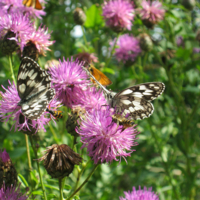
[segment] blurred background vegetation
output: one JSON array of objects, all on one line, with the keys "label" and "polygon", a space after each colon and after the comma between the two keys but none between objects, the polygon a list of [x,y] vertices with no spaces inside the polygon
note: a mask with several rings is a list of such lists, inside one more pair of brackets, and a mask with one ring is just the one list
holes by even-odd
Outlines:
[{"label": "blurred background vegetation", "polygon": [[[94,65],[107,75],[114,82],[108,88],[114,91],[119,91],[135,84],[158,81],[163,82],[166,86],[164,93],[153,102],[155,110],[150,118],[136,122],[139,132],[138,146],[134,147],[135,151],[127,158],[128,164],[123,159],[120,164],[116,162],[109,164],[102,164],[97,170],[84,188],[80,191],[80,199],[98,199],[102,200],[113,199],[119,199],[119,196],[123,196],[123,191],[132,190],[132,186],[142,186],[153,187],[153,191],[159,193],[161,200],[179,199],[184,200],[188,199],[195,200],[200,199],[200,105],[200,53],[194,53],[194,48],[200,48],[200,40],[196,37],[200,24],[200,5],[198,0],[192,10],[186,9],[180,1],[162,1],[163,6],[166,11],[164,19],[157,24],[153,29],[146,28],[139,16],[135,16],[131,31],[125,31],[121,34],[129,33],[136,37],[143,33],[150,35],[153,42],[153,47],[151,51],[142,53],[132,65],[126,65],[122,62],[118,62],[114,56],[109,63],[106,63],[110,54],[110,43],[118,35],[106,26],[101,14],[103,1],[87,0],[75,1],[65,0],[48,0],[45,8],[46,14],[38,24],[43,23],[51,32],[51,39],[56,42],[50,47],[51,51],[46,53],[46,57],[40,57],[38,62],[42,68],[48,60],[68,58],[80,52],[94,53],[98,58],[99,62]],[[25,141],[23,133],[10,130],[12,126],[12,120],[7,123],[0,123],[0,148],[6,149],[15,165],[18,172],[29,182],[29,177]],[[62,107],[64,118],[59,120],[56,125],[51,122],[50,126],[46,128],[48,132],[40,132],[36,134],[37,142],[40,146],[38,150],[40,157],[45,148],[57,142],[72,145],[74,139],[67,132],[65,126],[69,109]],[[50,199],[58,199],[59,194],[58,181],[51,179],[41,164],[45,185]],[[8,59],[0,51],[0,83],[6,87],[11,76]],[[73,12],[76,7],[82,8],[88,18],[82,27],[74,23]],[[41,199],[42,194],[37,171],[33,169],[32,174],[34,193],[37,199]],[[76,169],[66,180],[65,196],[73,189],[76,178]],[[18,71],[20,60],[16,53],[13,57],[15,76]],[[87,176],[93,165],[92,161],[87,167],[86,171],[81,178],[81,182]],[[178,46],[176,41],[181,35],[185,45]],[[33,168],[36,169],[36,163],[33,151],[31,150]],[[78,142],[77,147],[79,152],[82,143]],[[84,160],[88,160],[85,149]],[[56,133],[54,137],[52,132]]]}]

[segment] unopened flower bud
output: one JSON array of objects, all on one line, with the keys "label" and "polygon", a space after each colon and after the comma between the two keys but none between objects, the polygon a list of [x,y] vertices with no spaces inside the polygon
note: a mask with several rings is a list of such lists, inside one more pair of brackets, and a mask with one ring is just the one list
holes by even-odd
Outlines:
[{"label": "unopened flower bud", "polygon": [[82,9],[80,8],[76,8],[73,13],[74,20],[77,25],[83,25],[84,24],[86,20],[86,16]]},{"label": "unopened flower bud", "polygon": [[195,0],[182,0],[182,4],[186,9],[191,10],[193,9],[196,3]]},{"label": "unopened flower bud", "polygon": [[66,122],[66,128],[69,134],[74,135],[72,136],[78,137],[79,135],[75,130],[75,129],[78,125],[78,121],[80,121],[80,117],[83,118],[86,111],[83,109],[79,107],[72,109],[71,113],[68,114],[68,118]]},{"label": "unopened flower bud", "polygon": [[140,37],[139,41],[140,47],[142,50],[147,52],[152,50],[153,46],[153,43],[150,36],[148,34],[144,33],[142,34],[140,34],[139,39]]}]

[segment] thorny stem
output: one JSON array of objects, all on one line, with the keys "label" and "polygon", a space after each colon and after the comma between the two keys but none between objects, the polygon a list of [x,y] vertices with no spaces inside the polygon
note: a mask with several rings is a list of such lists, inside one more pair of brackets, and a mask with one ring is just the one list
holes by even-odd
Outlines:
[{"label": "thorny stem", "polygon": [[16,86],[16,82],[13,69],[12,62],[12,55],[9,55],[9,65],[10,63],[11,76]]},{"label": "thorny stem", "polygon": [[117,38],[116,38],[113,46],[112,47],[110,55],[106,60],[105,67],[106,68],[110,62],[110,61],[112,58],[116,45],[117,42],[120,35],[120,33],[118,33]]},{"label": "thorny stem", "polygon": [[76,193],[80,191],[82,187],[86,184],[95,171],[99,165],[100,164],[96,164],[93,169],[83,183],[66,199],[69,200],[76,194]]},{"label": "thorny stem", "polygon": [[47,197],[45,189],[43,182],[42,176],[40,168],[39,161],[38,162],[37,158],[38,160],[37,151],[33,143],[32,136],[30,136],[31,145],[35,155],[36,161],[37,159],[37,166],[40,179],[42,189],[44,197],[45,200],[47,200]]}]

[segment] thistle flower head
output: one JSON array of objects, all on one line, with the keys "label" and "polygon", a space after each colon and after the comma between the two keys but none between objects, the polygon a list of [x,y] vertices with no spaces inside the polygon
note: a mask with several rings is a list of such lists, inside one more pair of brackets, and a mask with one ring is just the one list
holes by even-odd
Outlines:
[{"label": "thistle flower head", "polygon": [[10,160],[9,154],[7,153],[5,149],[4,149],[3,153],[1,150],[0,153],[0,159],[3,160],[1,161],[5,163],[6,162]]},{"label": "thistle flower head", "polygon": [[71,58],[71,61],[63,59],[63,62],[60,61],[60,64],[56,66],[52,66],[49,70],[49,71],[51,75],[53,86],[51,87],[54,87],[56,91],[58,99],[65,105],[69,107],[72,107],[72,105],[78,105],[80,102],[84,91],[89,83],[89,80],[87,80],[87,76],[86,72],[81,68],[82,64],[77,61],[73,62]]},{"label": "thistle flower head", "polygon": [[75,58],[79,60],[79,62],[85,62],[86,66],[87,65],[94,62],[94,63],[98,62],[98,57],[95,56],[94,53],[93,53],[81,52],[83,53],[79,53],[75,55]]},{"label": "thistle flower head", "polygon": [[[6,122],[11,118],[12,118],[15,123],[15,132],[16,130],[20,131],[20,130],[28,133],[29,132],[33,133],[37,132],[38,129],[42,129],[46,131],[44,127],[50,120],[50,118],[46,118],[46,115],[50,113],[45,111],[38,120],[31,120],[27,118],[24,116],[18,103],[20,100],[15,84],[8,81],[9,83],[8,89],[7,89],[2,86],[5,91],[5,93],[1,92],[2,100],[0,100],[0,119]],[[49,108],[59,105],[61,103],[53,99],[49,104]]]},{"label": "thistle flower head", "polygon": [[88,87],[87,89],[83,91],[82,96],[80,100],[79,106],[86,110],[86,111],[90,112],[94,109],[98,109],[100,107],[98,106],[103,106],[107,105],[107,102],[102,91],[97,89],[96,87]]},{"label": "thistle flower head", "polygon": [[0,17],[0,37],[2,38],[4,37],[6,33],[11,32],[15,35],[8,40],[15,40],[20,47],[22,51],[23,48],[25,43],[26,43],[26,39],[25,36],[29,34],[33,31],[33,26],[29,19],[27,15],[23,15],[23,14],[19,12],[8,14],[1,16]]},{"label": "thistle flower head", "polygon": [[152,188],[147,189],[145,186],[144,189],[140,189],[142,188],[139,186],[139,190],[136,190],[136,189],[134,186],[133,189],[130,193],[130,191],[126,192],[124,192],[125,196],[125,198],[121,197],[118,198],[121,200],[159,200],[159,199],[158,195],[153,192],[152,193]]},{"label": "thistle flower head", "polygon": [[139,11],[140,15],[143,21],[144,19],[147,26],[149,22],[149,26],[152,26],[157,23],[161,20],[163,19],[165,12],[166,11],[162,8],[162,4],[158,1],[149,1],[143,0],[141,5],[142,7],[142,9],[139,9]]},{"label": "thistle flower head", "polygon": [[114,31],[119,32],[126,29],[131,30],[132,23],[134,16],[134,11],[133,6],[129,0],[111,0],[109,1],[104,1],[103,8],[103,14],[102,14],[106,22],[106,25],[112,28]]},{"label": "thistle flower head", "polygon": [[39,159],[39,161],[44,161],[44,166],[48,173],[49,174],[50,174],[52,178],[65,178],[63,177],[70,175],[74,168],[74,165],[78,165],[82,162],[82,158],[69,147],[68,145],[64,144],[59,145],[55,144],[51,145],[53,146],[47,147],[46,154]]},{"label": "thistle flower head", "polygon": [[20,184],[18,187],[14,186],[11,186],[6,188],[4,183],[3,186],[0,190],[0,199],[3,200],[24,200],[28,199],[28,195],[27,197],[25,193],[24,195],[20,190]]},{"label": "thistle flower head", "polygon": [[[45,55],[45,51],[47,50],[51,50],[48,47],[54,43],[54,41],[49,41],[49,40],[51,36],[48,32],[48,27],[46,30],[45,27],[44,27],[39,26],[38,30],[36,30],[35,29],[30,33],[26,35],[25,36],[25,41],[26,43],[30,43],[34,44],[39,54]],[[27,55],[22,55],[25,56]]]},{"label": "thistle flower head", "polygon": [[125,35],[120,36],[117,42],[118,49],[117,47],[115,50],[115,56],[118,61],[123,61],[125,64],[127,61],[131,61],[134,62],[137,57],[141,52],[140,46],[139,44],[139,40],[134,37],[127,34],[123,34]]},{"label": "thistle flower head", "polygon": [[106,162],[111,162],[114,160],[118,161],[118,156],[121,161],[121,157],[125,158],[126,156],[130,156],[133,151],[130,147],[138,145],[135,141],[136,139],[137,131],[133,127],[125,129],[124,130],[122,126],[118,126],[118,125],[112,121],[112,117],[113,112],[106,106],[98,109],[94,109],[93,112],[87,113],[86,112],[85,119],[81,121],[80,128],[76,129],[77,133],[81,135],[81,140],[83,144],[82,148],[86,147],[90,157],[93,159],[95,164],[99,162],[103,163]]}]

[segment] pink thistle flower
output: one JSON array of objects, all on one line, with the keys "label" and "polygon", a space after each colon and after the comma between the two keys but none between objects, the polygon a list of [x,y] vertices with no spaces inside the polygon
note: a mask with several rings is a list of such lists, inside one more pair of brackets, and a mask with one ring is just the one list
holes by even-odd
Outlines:
[{"label": "pink thistle flower", "polygon": [[51,36],[48,32],[48,27],[46,30],[43,26],[43,29],[41,26],[37,29],[39,30],[34,30],[30,33],[25,35],[24,38],[25,36],[25,43],[32,42],[30,43],[34,44],[37,49],[39,54],[43,54],[43,55],[45,54],[45,50],[51,50],[47,47],[51,45],[56,41],[49,41],[49,40]]},{"label": "pink thistle flower", "polygon": [[[115,50],[115,56],[118,61],[123,61],[125,64],[127,61],[131,61],[134,62],[139,54],[141,53],[140,45],[139,44],[139,40],[134,37],[127,34],[123,34],[125,35],[120,36],[117,42],[118,49],[117,47]],[[112,46],[114,42],[112,42],[111,44]]]},{"label": "pink thistle flower", "polygon": [[65,105],[69,107],[72,107],[72,105],[79,105],[80,102],[85,89],[86,89],[89,84],[90,80],[87,80],[88,77],[86,73],[82,68],[82,64],[77,61],[73,62],[71,57],[71,61],[67,60],[66,62],[64,58],[63,57],[63,62],[59,61],[61,63],[60,64],[56,66],[54,65],[49,68],[50,75],[51,73],[53,87],[54,87],[57,94],[58,99]]},{"label": "pink thistle flower", "polygon": [[[96,87],[88,87],[82,94],[80,101],[80,105],[79,106],[84,109],[88,112],[93,112],[93,109],[99,109],[99,106],[102,106],[107,105],[107,102],[102,91],[97,89]],[[74,108],[78,106],[74,106],[73,108]]]},{"label": "pink thistle flower", "polygon": [[31,33],[33,30],[33,24],[32,24],[27,16],[28,15],[23,15],[22,13],[18,12],[17,13],[7,14],[0,16],[0,36],[2,39],[6,32],[11,32],[15,34],[15,36],[11,38],[8,39],[13,40],[15,40],[22,50],[25,43],[26,43],[25,38],[26,35]]},{"label": "pink thistle flower", "polygon": [[1,150],[0,152],[0,156],[1,160],[5,163],[10,160],[10,156],[9,155],[6,151],[5,148],[3,152]]},{"label": "pink thistle flower", "polygon": [[0,5],[0,7],[1,11],[5,12],[7,14],[13,12],[11,13],[16,12],[16,8],[20,7],[22,4],[22,2],[18,0],[1,0]]},{"label": "pink thistle flower", "polygon": [[156,1],[151,1],[153,2],[149,1],[143,0],[141,5],[142,7],[142,9],[139,9],[140,15],[142,19],[142,20],[146,20],[153,25],[154,24],[158,23],[159,21],[163,19],[165,12],[164,8],[163,10],[162,8],[162,4],[160,2]]},{"label": "pink thistle flower", "polygon": [[[44,9],[44,7],[43,6],[43,10],[38,10],[32,7],[28,7],[23,5],[22,0],[2,0],[0,4],[0,9],[1,9],[7,12],[7,13],[20,12],[27,15],[31,18],[40,18],[41,20],[41,16],[47,15],[45,14],[47,13],[43,11]],[[46,4],[46,1],[44,0],[40,0],[40,3]]]},{"label": "pink thistle flower", "polygon": [[14,186],[11,186],[7,188],[5,187],[5,183],[2,188],[0,190],[0,199],[3,200],[24,200],[28,199],[28,195],[27,197],[25,193],[24,195],[20,190],[20,184],[18,187]]},{"label": "pink thistle flower", "polygon": [[111,0],[109,1],[104,1],[103,8],[103,16],[106,21],[106,25],[110,27],[114,30],[118,32],[119,32],[126,29],[131,30],[132,22],[134,18],[134,11],[133,6],[129,0]]},{"label": "pink thistle flower", "polygon": [[120,162],[122,156],[126,161],[125,157],[130,155],[135,150],[131,150],[131,147],[137,145],[136,136],[139,133],[132,127],[124,129],[123,130],[123,126],[119,126],[113,122],[111,116],[113,113],[107,106],[97,110],[95,109],[91,113],[86,112],[85,119],[81,121],[80,128],[76,128],[76,132],[81,135],[81,140],[83,144],[82,148],[86,147],[90,157],[93,159],[95,164],[99,162],[103,163],[106,162],[111,162],[114,160],[118,161],[117,157],[120,157]]},{"label": "pink thistle flower", "polygon": [[[44,125],[49,124],[47,123],[51,120],[50,118],[46,118],[46,115],[49,114],[46,110],[39,119],[35,120],[31,120],[25,117],[22,112],[21,108],[18,104],[20,100],[16,87],[14,83],[12,85],[8,80],[9,84],[8,89],[7,89],[2,86],[5,91],[5,93],[1,92],[2,100],[0,100],[0,118],[1,120],[7,122],[11,117],[15,123],[14,122],[13,127],[15,124],[15,130],[27,132],[31,132],[31,134],[34,130],[34,133],[38,131],[38,129],[42,129],[45,131]],[[49,108],[54,107],[55,107],[61,103],[59,102],[54,99],[49,103]]]},{"label": "pink thistle flower", "polygon": [[152,193],[152,188],[147,189],[145,186],[144,189],[140,189],[142,188],[139,186],[139,190],[136,190],[136,189],[134,186],[133,189],[130,193],[130,191],[126,192],[124,192],[125,196],[125,198],[121,197],[118,198],[121,200],[159,200],[159,199],[158,195],[153,192]]}]

